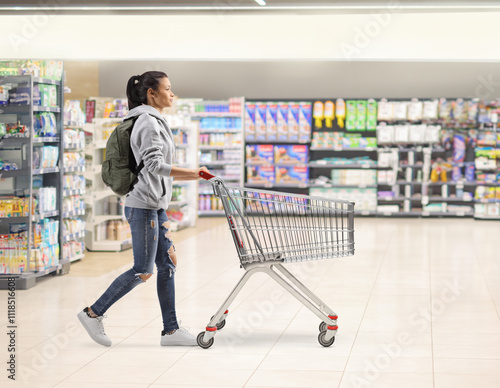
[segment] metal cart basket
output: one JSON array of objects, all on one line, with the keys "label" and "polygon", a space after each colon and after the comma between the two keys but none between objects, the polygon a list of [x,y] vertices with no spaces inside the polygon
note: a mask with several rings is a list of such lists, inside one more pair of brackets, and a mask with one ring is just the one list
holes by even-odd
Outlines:
[{"label": "metal cart basket", "polygon": [[202,332],[197,337],[197,344],[204,349],[212,346],[216,332],[224,327],[229,306],[252,275],[258,272],[266,273],[321,319],[318,340],[321,345],[327,347],[333,344],[338,329],[337,322],[337,315],[281,264],[350,256],[354,254],[354,203],[340,200],[333,200],[309,196],[236,187],[227,187],[222,179],[201,171],[200,176],[212,183],[215,194],[222,202],[241,265],[245,272],[241,279]]}]

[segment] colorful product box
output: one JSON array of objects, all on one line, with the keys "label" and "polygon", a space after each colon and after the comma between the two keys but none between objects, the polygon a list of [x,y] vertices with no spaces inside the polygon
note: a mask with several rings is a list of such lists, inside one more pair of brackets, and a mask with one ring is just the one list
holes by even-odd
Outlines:
[{"label": "colorful product box", "polygon": [[288,103],[281,102],[278,103],[277,126],[277,140],[282,141],[288,141],[288,131],[289,131],[288,127],[289,107]]},{"label": "colorful product box", "polygon": [[366,128],[367,112],[367,101],[363,100],[358,100],[356,103],[356,120],[355,125],[357,130],[365,130]]},{"label": "colorful product box", "polygon": [[274,160],[274,154],[273,145],[246,145],[246,163],[251,164],[272,164]]},{"label": "colorful product box", "polygon": [[308,142],[311,140],[312,110],[312,103],[300,102],[299,126],[299,142]]},{"label": "colorful product box", "polygon": [[277,164],[304,164],[308,162],[308,146],[304,145],[281,145],[274,147],[274,162]]},{"label": "colorful product box", "polygon": [[281,166],[276,168],[276,184],[288,184],[292,185],[303,184],[307,184],[309,180],[309,172],[308,167],[304,166]]},{"label": "colorful product box", "polygon": [[246,140],[251,141],[255,140],[256,132],[256,125],[255,121],[256,117],[256,105],[253,103],[247,103],[245,107],[245,134]]},{"label": "colorful product box", "polygon": [[300,103],[289,103],[288,126],[288,140],[295,142],[299,140],[300,122]]},{"label": "colorful product box", "polygon": [[276,141],[277,139],[277,131],[278,109],[278,105],[275,103],[268,103],[267,110],[266,122],[267,126],[267,140],[270,141]]},{"label": "colorful product box", "polygon": [[346,130],[355,130],[356,128],[357,116],[357,105],[355,100],[350,100],[346,101]]},{"label": "colorful product box", "polygon": [[265,165],[261,166],[253,166],[247,167],[247,182],[254,184],[273,184],[275,181],[275,173],[274,166],[270,165]]},{"label": "colorful product box", "polygon": [[267,104],[260,102],[256,103],[255,126],[256,140],[265,141],[267,136]]}]

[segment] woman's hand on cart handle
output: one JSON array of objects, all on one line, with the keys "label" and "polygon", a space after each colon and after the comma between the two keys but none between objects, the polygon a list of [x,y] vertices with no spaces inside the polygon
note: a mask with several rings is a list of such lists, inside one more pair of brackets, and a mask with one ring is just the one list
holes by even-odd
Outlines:
[{"label": "woman's hand on cart handle", "polygon": [[205,167],[201,167],[199,170],[199,177],[205,179],[205,180],[209,180],[215,177],[214,175],[210,174],[209,170]]}]

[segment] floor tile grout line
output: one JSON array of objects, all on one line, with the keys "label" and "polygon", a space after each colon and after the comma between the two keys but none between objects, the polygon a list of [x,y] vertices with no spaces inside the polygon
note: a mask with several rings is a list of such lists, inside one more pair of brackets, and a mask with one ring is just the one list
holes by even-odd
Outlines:
[{"label": "floor tile grout line", "polygon": [[347,366],[349,362],[352,352],[362,324],[369,304],[372,297],[373,291],[376,285],[379,276],[381,271],[382,266],[385,260],[390,248],[390,244],[394,237],[392,234],[382,259],[377,270],[377,273],[373,282],[373,285],[370,292],[367,302],[357,330],[351,348],[347,357],[347,362],[342,373],[341,378],[339,382],[338,388],[340,388],[345,375]]},{"label": "floor tile grout line", "polygon": [[429,288],[429,294],[430,316],[431,316],[430,323],[431,350],[432,370],[432,376],[433,388],[435,388],[436,384],[435,379],[434,360],[433,327],[433,321],[432,300],[433,296],[432,289],[432,278],[431,255],[431,247],[429,241],[429,236],[427,232],[426,236],[428,260],[428,266]]},{"label": "floor tile grout line", "polygon": [[500,313],[497,304],[496,300],[493,298],[493,294],[491,291],[489,284],[486,279],[483,268],[480,264],[481,264],[481,260],[479,254],[478,256],[477,248],[474,244],[474,240],[472,236],[472,245],[474,250],[475,260],[478,264],[479,269],[482,277],[492,301],[498,318],[500,319]]}]

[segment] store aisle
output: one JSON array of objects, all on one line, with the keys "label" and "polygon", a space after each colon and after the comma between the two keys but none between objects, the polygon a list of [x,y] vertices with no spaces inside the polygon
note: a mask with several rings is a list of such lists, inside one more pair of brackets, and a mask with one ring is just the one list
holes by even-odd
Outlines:
[{"label": "store aisle", "polygon": [[[116,255],[109,271],[92,273],[98,259],[105,261],[109,255],[95,254],[74,266],[71,275],[48,279],[31,290],[18,292],[18,380],[15,385],[40,388],[191,387],[408,387],[423,388],[498,387],[500,383],[500,256],[498,252],[499,223],[468,220],[366,219],[356,219],[356,255],[350,258],[294,264],[287,267],[339,314],[339,330],[335,343],[328,349],[317,344],[319,319],[262,274],[252,278],[231,307],[225,328],[217,334],[212,348],[160,347],[161,320],[154,277],[111,308],[105,321],[106,330],[113,343],[111,348],[102,347],[92,342],[77,320],[76,313],[100,295],[115,276],[129,266],[131,251]],[[183,324],[196,334],[202,330],[242,274],[227,226],[222,219],[201,219],[195,233],[176,243],[179,265],[176,277],[178,314]],[[6,331],[6,295],[4,291],[0,296],[2,332]],[[7,338],[2,334],[0,341],[3,357],[7,357]],[[9,386],[3,367],[0,373],[2,386]]]}]

